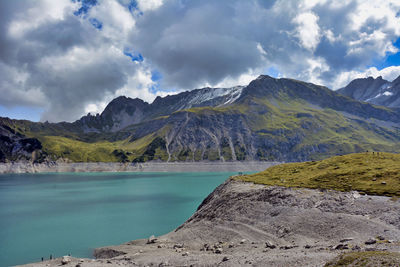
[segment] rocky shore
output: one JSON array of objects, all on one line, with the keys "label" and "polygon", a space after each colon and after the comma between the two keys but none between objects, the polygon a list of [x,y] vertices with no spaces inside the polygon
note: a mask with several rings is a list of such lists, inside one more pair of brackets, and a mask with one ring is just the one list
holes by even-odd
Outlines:
[{"label": "rocky shore", "polygon": [[96,162],[80,163],[58,162],[35,163],[27,162],[0,163],[0,174],[9,173],[28,173],[51,172],[204,172],[252,172],[261,171],[273,165],[279,164],[276,162],[254,161],[219,162],[208,162],[205,161],[201,162],[152,162],[140,163]]},{"label": "rocky shore", "polygon": [[62,264],[70,266],[226,266],[323,266],[343,252],[382,251],[389,253],[400,251],[400,201],[389,197],[361,195],[357,192],[342,192],[326,190],[301,189],[259,185],[230,179],[217,188],[205,199],[191,218],[175,230],[163,236],[133,241],[121,245],[96,249],[94,253],[95,259],[81,259],[66,257],[44,262],[31,264],[26,266],[58,266]]}]

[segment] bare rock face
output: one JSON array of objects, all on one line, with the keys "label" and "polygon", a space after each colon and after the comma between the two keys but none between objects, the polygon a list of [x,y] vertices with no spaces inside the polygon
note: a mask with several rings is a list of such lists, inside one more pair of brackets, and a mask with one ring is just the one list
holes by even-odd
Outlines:
[{"label": "bare rock face", "polygon": [[26,160],[35,161],[39,159],[42,155],[42,144],[38,139],[34,138],[29,138],[24,135],[17,132],[0,121],[0,162],[10,161],[17,161]]},{"label": "bare rock face", "polygon": [[345,87],[338,90],[338,92],[342,94],[350,97],[356,100],[363,101],[378,105],[381,105],[393,108],[400,108],[400,76],[392,82],[385,80],[380,76],[375,79],[372,77],[356,79],[352,81]]}]

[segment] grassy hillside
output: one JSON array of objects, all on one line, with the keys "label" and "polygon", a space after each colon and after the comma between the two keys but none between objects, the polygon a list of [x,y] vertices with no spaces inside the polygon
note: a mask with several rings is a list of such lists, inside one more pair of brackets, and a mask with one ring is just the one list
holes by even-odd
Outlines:
[{"label": "grassy hillside", "polygon": [[367,152],[361,153],[338,156],[319,161],[314,161],[299,163],[290,163],[274,166],[256,174],[243,176],[240,177],[242,180],[259,184],[284,186],[287,187],[299,187],[317,189],[332,189],[342,191],[348,191],[355,190],[373,195],[400,196],[400,155],[388,153]]},{"label": "grassy hillside", "polygon": [[400,258],[400,252],[374,251],[364,251],[362,252],[350,252],[339,256],[330,262],[325,265],[325,267],[341,267],[350,266],[354,267],[375,266],[375,267],[382,266],[399,266]]}]

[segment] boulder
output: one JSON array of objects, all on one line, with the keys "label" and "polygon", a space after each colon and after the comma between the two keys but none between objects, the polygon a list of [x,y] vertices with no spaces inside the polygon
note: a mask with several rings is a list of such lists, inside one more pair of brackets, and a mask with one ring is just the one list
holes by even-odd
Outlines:
[{"label": "boulder", "polygon": [[61,264],[64,265],[65,265],[71,262],[71,257],[69,256],[63,256],[61,260]]}]

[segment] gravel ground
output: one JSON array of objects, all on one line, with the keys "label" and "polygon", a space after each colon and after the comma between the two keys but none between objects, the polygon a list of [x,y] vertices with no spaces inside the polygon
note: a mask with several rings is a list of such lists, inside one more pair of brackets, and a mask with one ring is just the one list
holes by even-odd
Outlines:
[{"label": "gravel ground", "polygon": [[[72,260],[65,266],[219,266],[322,266],[343,252],[381,250],[400,251],[400,201],[386,197],[362,195],[356,192],[342,192],[322,190],[296,189],[258,185],[236,181],[229,179],[206,198],[190,219],[174,231],[163,236],[130,242],[117,246],[95,249],[95,260],[69,258],[64,261]],[[41,263],[31,264],[26,266],[60,266],[62,258]]]}]

